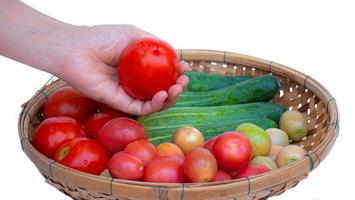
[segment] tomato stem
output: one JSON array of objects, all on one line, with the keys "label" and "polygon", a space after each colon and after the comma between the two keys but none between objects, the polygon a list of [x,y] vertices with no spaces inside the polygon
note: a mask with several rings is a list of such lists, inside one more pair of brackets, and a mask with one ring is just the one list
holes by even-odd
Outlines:
[{"label": "tomato stem", "polygon": [[286,163],[289,164],[290,164],[298,160],[296,157],[292,157],[288,159],[287,159]]},{"label": "tomato stem", "polygon": [[67,156],[70,151],[70,146],[67,146],[63,148],[60,152],[59,159],[62,160]]}]

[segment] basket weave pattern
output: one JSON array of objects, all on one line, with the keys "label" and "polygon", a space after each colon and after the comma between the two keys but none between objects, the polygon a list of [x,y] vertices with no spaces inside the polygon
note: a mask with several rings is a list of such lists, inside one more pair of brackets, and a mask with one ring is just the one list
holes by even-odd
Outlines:
[{"label": "basket weave pattern", "polygon": [[308,153],[306,158],[295,163],[262,175],[244,179],[213,183],[159,184],[113,179],[86,174],[64,166],[44,156],[35,150],[30,142],[34,130],[41,120],[41,110],[48,95],[57,89],[67,84],[59,79],[52,79],[48,82],[25,104],[19,118],[19,126],[18,126],[22,149],[44,176],[47,182],[74,199],[117,199],[121,200],[132,199],[236,199],[263,199],[280,194],[296,185],[324,160],[332,147],[338,135],[339,127],[339,117],[335,100],[325,88],[314,79],[297,71],[280,64],[244,55],[229,52],[198,50],[177,50],[180,58],[190,63],[194,71],[201,71],[226,75],[237,75],[241,74],[255,76],[271,73],[283,82],[277,95],[272,101],[289,109],[297,110],[306,114],[309,125],[308,135],[299,142],[294,143],[305,148]]}]

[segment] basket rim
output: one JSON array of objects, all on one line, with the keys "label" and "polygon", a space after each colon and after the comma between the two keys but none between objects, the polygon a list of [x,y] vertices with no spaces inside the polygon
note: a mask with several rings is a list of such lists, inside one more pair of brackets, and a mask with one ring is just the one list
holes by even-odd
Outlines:
[{"label": "basket rim", "polygon": [[[290,165],[279,168],[266,173],[248,178],[228,181],[204,183],[153,183],[138,181],[133,181],[103,177],[86,173],[67,167],[48,158],[40,153],[33,147],[28,138],[23,134],[21,125],[23,121],[29,115],[24,115],[33,100],[37,98],[41,98],[40,93],[36,93],[29,101],[24,104],[19,119],[19,133],[22,147],[27,156],[28,153],[36,155],[38,159],[45,160],[49,165],[49,170],[53,167],[58,167],[67,172],[71,175],[83,177],[103,182],[110,182],[110,187],[115,184],[125,184],[146,187],[156,187],[176,189],[187,188],[192,189],[196,189],[225,186],[226,187],[238,184],[248,184],[250,187],[250,182],[258,180],[265,180],[278,174],[286,173],[291,170],[308,164],[309,168],[305,173],[307,174],[320,164],[321,154],[320,150],[333,145],[337,137],[337,132],[339,129],[339,117],[338,110],[335,99],[323,85],[311,77],[299,71],[278,63],[242,54],[223,51],[210,50],[192,49],[179,49],[177,52],[181,60],[193,61],[198,60],[211,61],[227,63],[239,63],[246,66],[252,66],[286,77],[299,84],[303,85],[314,93],[324,104],[328,110],[329,116],[329,122],[325,136],[319,145],[305,158]],[[51,82],[60,80],[52,77],[40,90],[44,90]],[[284,182],[289,181],[284,178]],[[25,144],[27,148],[24,149]]]}]

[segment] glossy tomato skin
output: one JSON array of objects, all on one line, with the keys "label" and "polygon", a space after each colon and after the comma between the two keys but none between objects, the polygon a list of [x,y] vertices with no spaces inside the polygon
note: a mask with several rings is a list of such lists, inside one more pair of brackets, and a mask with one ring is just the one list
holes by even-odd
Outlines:
[{"label": "glossy tomato skin", "polygon": [[102,171],[106,169],[108,164],[109,158],[105,150],[95,141],[84,137],[79,137],[81,138],[76,138],[64,144],[60,147],[56,153],[55,158],[56,161],[64,165],[75,169],[81,171],[92,174],[99,175]]},{"label": "glossy tomato skin", "polygon": [[32,141],[33,146],[41,153],[48,157],[53,159],[56,152],[59,147],[66,142],[78,137],[84,136],[84,131],[80,123],[74,119],[67,117],[53,117],[45,119],[41,123],[36,129],[33,136]]},{"label": "glossy tomato skin", "polygon": [[95,138],[93,139],[98,140],[98,133],[107,122],[113,119],[121,116],[120,114],[112,111],[105,111],[98,113],[91,116],[84,124],[84,128],[86,136],[90,138]]},{"label": "glossy tomato skin", "polygon": [[236,171],[245,167],[247,167],[252,157],[252,147],[250,142],[248,138],[239,132],[231,131],[230,132],[226,132],[218,137],[214,143],[212,151],[216,158],[218,163],[219,168],[228,172]]},{"label": "glossy tomato skin", "polygon": [[238,172],[237,173],[233,178],[236,179],[244,178],[253,176],[264,173],[271,171],[271,169],[265,166],[261,165],[250,165],[242,169]]},{"label": "glossy tomato skin", "polygon": [[180,158],[185,158],[184,153],[182,151],[176,144],[167,142],[166,143],[162,143],[160,144],[156,147],[157,151],[157,157],[173,156],[182,157]]},{"label": "glossy tomato skin", "polygon": [[141,125],[136,121],[132,119],[128,118],[115,118],[106,123],[103,128],[99,131],[98,138],[101,145],[108,151],[113,154],[124,149],[126,145],[137,140],[142,139],[147,139],[147,134],[142,125]]},{"label": "glossy tomato skin", "polygon": [[218,170],[216,173],[216,174],[213,180],[211,181],[215,182],[220,181],[232,180],[232,176],[228,173],[222,170]]},{"label": "glossy tomato skin", "polygon": [[137,181],[142,179],[144,170],[144,163],[137,157],[133,155],[123,151],[119,152],[117,152],[110,160],[108,164],[108,168],[111,176],[114,178],[132,180],[137,180]]},{"label": "glossy tomato skin", "polygon": [[217,162],[215,158],[212,153],[208,150],[204,148],[196,148],[186,155],[186,157],[183,165],[185,174],[186,174],[191,182],[196,182],[194,183],[203,182],[207,182],[211,181],[215,177],[217,170]]},{"label": "glossy tomato skin", "polygon": [[167,91],[176,81],[179,74],[178,61],[178,57],[174,49],[167,43],[161,40],[150,38],[144,38],[133,41],[123,52],[120,57],[118,64],[118,73],[119,83],[128,94],[135,99],[144,100],[148,100],[152,98],[154,94],[162,90]]},{"label": "glossy tomato skin", "polygon": [[69,86],[65,86],[55,91],[49,95],[47,100],[44,105],[43,114],[45,119],[46,118],[60,116],[66,116],[71,117],[77,120],[83,124],[90,116],[96,112],[97,106],[96,102],[78,92],[78,91]]},{"label": "glossy tomato skin", "polygon": [[128,144],[125,148],[124,151],[133,155],[137,156],[144,164],[145,165],[151,160],[155,158],[157,156],[157,152],[156,148],[153,144],[146,140],[137,140],[133,142]]},{"label": "glossy tomato skin", "polygon": [[206,141],[203,147],[204,148],[208,149],[211,153],[213,148],[213,147],[216,140],[218,136],[213,137],[211,138]]},{"label": "glossy tomato skin", "polygon": [[192,151],[192,150],[196,148],[203,147],[205,140],[203,134],[197,129],[191,126],[185,126],[180,128],[174,133],[172,141],[175,144],[182,150],[185,155]]},{"label": "glossy tomato skin", "polygon": [[151,182],[172,183],[184,183],[185,181],[185,176],[183,168],[183,162],[184,162],[183,158],[179,157],[171,156],[168,156],[164,157],[159,157],[154,159],[149,162],[145,169],[144,175],[144,179],[142,179],[146,182]]},{"label": "glossy tomato skin", "polygon": [[215,143],[216,139],[222,135],[230,134],[234,132],[225,132],[221,134],[213,137],[207,140],[204,145],[203,148],[205,148],[212,152],[213,147]]}]

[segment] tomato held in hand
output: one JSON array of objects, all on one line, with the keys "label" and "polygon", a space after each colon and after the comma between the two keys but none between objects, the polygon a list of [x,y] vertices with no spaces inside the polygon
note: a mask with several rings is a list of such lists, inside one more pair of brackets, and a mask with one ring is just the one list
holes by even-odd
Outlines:
[{"label": "tomato held in hand", "polygon": [[126,145],[136,140],[143,139],[147,139],[147,134],[142,125],[141,125],[136,121],[129,118],[115,118],[106,123],[104,127],[99,131],[98,138],[101,145],[108,151],[113,154],[124,149]]},{"label": "tomato held in hand", "polygon": [[178,183],[184,183],[185,181],[185,176],[183,168],[183,164],[184,160],[182,158],[178,157],[170,156],[166,156],[168,157],[159,157],[154,159],[149,162],[145,169],[144,176],[144,180],[145,182]]},{"label": "tomato held in hand", "polygon": [[63,144],[56,153],[55,158],[56,161],[66,166],[85,172],[93,174],[98,175],[104,170],[106,169],[108,164],[109,158],[107,154],[103,148],[95,141],[84,137],[80,137]]},{"label": "tomato held in hand", "polygon": [[261,165],[250,165],[240,170],[234,177],[234,179],[237,179],[249,177],[264,173],[271,171],[271,169],[265,166]]},{"label": "tomato held in hand", "polygon": [[117,153],[111,158],[109,162],[108,167],[110,174],[113,178],[125,179],[130,180],[141,180],[143,176],[144,168],[144,163],[137,157],[133,155],[122,151]]},{"label": "tomato held in hand", "polygon": [[141,159],[141,160],[144,164],[145,165],[151,160],[155,158],[157,156],[157,152],[156,148],[153,144],[146,140],[137,140],[133,142],[128,144],[125,148],[124,151],[131,154],[136,156]]},{"label": "tomato held in hand", "polygon": [[32,141],[33,146],[41,153],[45,155],[50,158],[54,159],[53,158],[58,148],[64,143],[78,137],[84,136],[84,131],[81,126],[79,122],[69,117],[52,117],[44,120],[36,129],[33,136]]},{"label": "tomato held in hand", "polygon": [[218,137],[214,143],[212,151],[217,160],[219,168],[224,170],[228,172],[236,171],[245,167],[248,165],[252,157],[253,152],[252,151],[252,147],[248,137],[238,132],[230,131],[232,132],[226,132]]},{"label": "tomato held in hand", "polygon": [[118,64],[118,73],[119,83],[128,94],[135,99],[144,100],[150,100],[154,94],[162,90],[167,91],[176,81],[179,74],[178,61],[178,57],[174,49],[164,41],[152,38],[142,38],[144,39],[139,39],[131,43],[123,52],[120,57]]},{"label": "tomato held in hand", "polygon": [[207,182],[211,181],[215,177],[217,170],[217,162],[215,158],[212,153],[208,150],[204,148],[195,148],[197,149],[192,150],[186,157],[183,165],[185,174],[186,174],[191,182],[196,182],[194,183],[203,182]]},{"label": "tomato held in hand", "polygon": [[98,140],[98,133],[107,122],[115,118],[120,117],[120,114],[112,111],[105,111],[92,115],[84,124],[84,128],[86,136],[89,137],[93,138],[97,140]]},{"label": "tomato held in hand", "polygon": [[66,116],[71,117],[83,123],[93,114],[97,111],[97,106],[96,102],[78,92],[78,91],[69,86],[65,86],[57,90],[48,96],[48,98],[44,105],[44,109],[43,112],[44,118],[59,116]]}]

